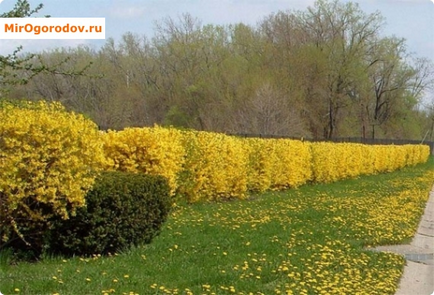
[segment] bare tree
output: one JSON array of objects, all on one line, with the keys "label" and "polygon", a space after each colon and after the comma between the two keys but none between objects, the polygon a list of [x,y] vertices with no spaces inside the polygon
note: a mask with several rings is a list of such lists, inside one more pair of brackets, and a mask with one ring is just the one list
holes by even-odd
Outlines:
[{"label": "bare tree", "polygon": [[267,135],[274,135],[300,137],[309,137],[309,134],[303,121],[298,113],[297,109],[286,96],[280,93],[269,84],[267,83],[258,88],[252,98],[245,102],[244,106],[239,110],[234,120],[237,127],[237,133],[249,133]]}]

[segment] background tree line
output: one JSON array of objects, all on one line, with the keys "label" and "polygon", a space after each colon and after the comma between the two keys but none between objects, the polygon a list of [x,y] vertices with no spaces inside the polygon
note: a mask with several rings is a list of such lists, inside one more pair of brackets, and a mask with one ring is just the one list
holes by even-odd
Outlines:
[{"label": "background tree line", "polygon": [[[206,24],[186,13],[177,19],[167,18],[157,23],[153,38],[126,33],[118,43],[109,38],[102,48],[96,50],[86,47],[59,49],[38,54],[38,58],[29,58],[27,62],[33,68],[57,68],[50,71],[42,71],[35,75],[24,67],[14,70],[15,79],[24,79],[26,83],[15,83],[7,95],[12,98],[43,99],[60,101],[69,108],[88,115],[103,129],[121,129],[128,126],[151,126],[156,124],[230,133],[250,133],[319,138],[344,137],[434,139],[434,106],[421,106],[421,100],[433,84],[433,64],[427,59],[415,57],[407,52],[405,40],[392,36],[383,36],[384,18],[378,13],[366,14],[354,3],[320,0],[304,11],[281,11],[267,16],[254,27],[240,23],[225,26]],[[87,69],[77,76],[77,69]]]}]

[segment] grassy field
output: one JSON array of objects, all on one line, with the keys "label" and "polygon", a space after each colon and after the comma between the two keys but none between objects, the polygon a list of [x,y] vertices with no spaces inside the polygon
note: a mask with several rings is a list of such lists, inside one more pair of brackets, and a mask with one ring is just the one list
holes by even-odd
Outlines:
[{"label": "grassy field", "polygon": [[434,163],[432,157],[428,163],[389,174],[370,176],[324,185],[312,185],[282,192],[270,192],[253,196],[250,200],[208,204],[178,205],[167,222],[161,234],[151,244],[109,257],[77,258],[67,259],[46,256],[43,261],[34,264],[26,263],[10,264],[8,256],[3,254],[0,260],[0,291],[4,294],[257,294],[394,294],[405,263],[404,259],[398,255],[367,251],[368,246],[409,242],[416,229],[434,180]]}]

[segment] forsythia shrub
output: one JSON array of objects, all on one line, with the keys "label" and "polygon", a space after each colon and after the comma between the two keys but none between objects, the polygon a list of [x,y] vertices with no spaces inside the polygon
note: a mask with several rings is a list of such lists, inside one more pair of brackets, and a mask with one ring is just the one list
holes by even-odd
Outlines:
[{"label": "forsythia shrub", "polygon": [[305,183],[311,179],[311,156],[309,147],[310,143],[305,143],[300,141],[283,139],[276,139],[273,143],[273,151],[271,156],[273,165],[272,166],[272,175],[271,173],[272,180],[271,189],[283,189],[293,187],[297,187]]},{"label": "forsythia shrub", "polygon": [[315,182],[323,183],[336,181],[340,179],[357,176],[361,174],[370,174],[373,172],[369,164],[370,158],[364,154],[365,150],[369,148],[369,146],[359,144],[341,143],[318,142],[311,145],[313,178]]},{"label": "forsythia shrub", "polygon": [[272,175],[273,163],[270,159],[270,155],[272,154],[273,150],[273,140],[268,140],[257,138],[249,138],[244,140],[247,142],[247,146],[249,150],[249,159],[248,182],[248,190],[253,191],[262,192],[270,189],[272,182]]},{"label": "forsythia shrub", "polygon": [[245,139],[249,150],[249,189],[253,191],[263,191],[269,189],[281,189],[299,186],[308,182],[311,178],[311,162],[310,143],[293,140],[281,139],[261,139],[256,138],[252,139]]},{"label": "forsythia shrub", "polygon": [[184,132],[184,144],[186,147],[186,158],[183,176],[180,182],[180,189],[188,201],[192,202],[200,200],[218,200],[230,198],[237,198],[242,199],[246,197],[247,185],[248,154],[241,139],[217,133],[190,131]]},{"label": "forsythia shrub", "polygon": [[56,215],[66,218],[75,212],[76,208],[85,206],[85,194],[92,186],[98,171],[104,161],[101,137],[95,124],[81,115],[66,111],[63,106],[58,103],[42,102],[25,102],[15,105],[3,101],[0,106],[0,229],[2,236],[3,246],[10,246],[14,244],[25,246],[23,242],[30,243],[36,250],[40,245],[40,234],[45,230],[47,218]]},{"label": "forsythia shrub", "polygon": [[129,172],[139,172],[154,175],[162,175],[168,179],[172,195],[178,187],[178,177],[183,167],[185,150],[182,141],[182,136],[181,131],[171,128],[153,127],[155,128],[127,128],[121,131],[110,131],[104,134],[104,150],[109,162],[109,169]]},{"label": "forsythia shrub", "polygon": [[153,127],[155,128],[130,128],[119,132],[109,131],[104,138],[105,146],[105,153],[111,162],[111,168],[123,171],[139,172],[162,175],[169,179],[172,194],[176,193],[189,202],[219,200],[233,198],[244,199],[249,191],[277,190],[296,187],[309,182],[330,182],[362,175],[394,171],[405,166],[425,162],[429,156],[429,147],[424,145],[386,146],[377,146],[349,143],[331,143],[323,142],[313,143],[284,139],[239,138],[217,133],[197,131],[181,131],[170,128]]},{"label": "forsythia shrub", "polygon": [[430,155],[430,150],[428,146],[426,145],[405,145],[407,153],[406,154],[407,156],[406,161],[406,165],[415,165],[419,163],[426,162]]},{"label": "forsythia shrub", "polygon": [[103,173],[97,180],[94,186],[86,196],[86,206],[78,209],[76,215],[66,220],[54,217],[51,221],[51,226],[45,237],[47,252],[69,256],[76,255],[87,255],[114,253],[127,249],[134,245],[149,243],[159,232],[162,225],[166,220],[172,205],[169,186],[167,180],[162,176],[113,171]]},{"label": "forsythia shrub", "polygon": [[408,166],[426,162],[429,156],[429,147],[426,145],[402,145],[398,146],[392,145],[368,145],[348,143],[333,143],[322,142],[318,143],[313,143],[311,147],[313,159],[312,161],[313,177],[314,182],[330,182],[362,175],[390,172]]}]

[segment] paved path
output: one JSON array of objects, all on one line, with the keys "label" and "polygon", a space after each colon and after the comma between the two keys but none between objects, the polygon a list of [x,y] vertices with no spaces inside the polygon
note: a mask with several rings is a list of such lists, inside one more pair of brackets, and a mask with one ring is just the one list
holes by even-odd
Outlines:
[{"label": "paved path", "polygon": [[404,255],[407,260],[407,265],[405,266],[398,290],[395,295],[434,295],[434,187],[433,187],[426,206],[424,214],[421,219],[417,232],[413,238],[412,242],[408,245],[384,246],[376,247],[376,250],[383,251],[392,252]]}]

